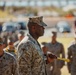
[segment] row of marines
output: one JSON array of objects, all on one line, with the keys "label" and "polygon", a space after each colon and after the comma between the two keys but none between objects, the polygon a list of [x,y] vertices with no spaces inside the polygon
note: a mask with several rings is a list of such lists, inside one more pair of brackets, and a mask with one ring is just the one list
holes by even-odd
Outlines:
[{"label": "row of marines", "polygon": [[[63,44],[57,41],[57,32],[53,31],[52,30],[52,35],[51,39],[52,38],[51,42],[47,43],[42,43],[42,49],[38,41],[38,38],[41,36],[43,36],[45,27],[47,26],[43,21],[43,17],[42,16],[38,17],[33,17],[29,18],[28,25],[29,34],[26,35],[28,36],[22,37],[21,36],[21,40],[16,42],[14,46],[13,45],[13,41],[8,40],[8,46],[5,48],[1,37],[0,40],[0,75],[61,75],[61,70],[65,64],[65,62],[61,60],[58,60],[57,57],[65,58],[65,53]],[[70,59],[70,62],[67,63],[68,70],[71,75],[76,75],[76,62],[75,64],[76,60],[76,37],[75,39],[72,43],[68,48],[67,54],[67,58]]]}]

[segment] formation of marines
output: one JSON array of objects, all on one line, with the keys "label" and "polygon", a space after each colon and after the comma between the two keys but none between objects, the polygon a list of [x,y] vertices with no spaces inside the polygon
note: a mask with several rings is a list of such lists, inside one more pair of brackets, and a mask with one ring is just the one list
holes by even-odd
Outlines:
[{"label": "formation of marines", "polygon": [[3,51],[3,42],[1,37],[0,39],[0,75],[18,75],[18,70],[16,58],[11,54],[7,52]]},{"label": "formation of marines", "polygon": [[[65,58],[65,54],[64,45],[56,40],[57,38],[57,33],[56,31],[52,31],[52,35],[51,38],[52,38],[51,42],[45,43],[44,43],[42,48],[40,44],[39,45],[38,38],[41,36],[43,36],[46,25],[47,26],[43,21],[43,17],[42,16],[38,17],[30,17],[27,25],[28,26],[28,30],[29,32],[25,37],[23,32],[20,32],[17,39],[19,40],[13,40],[10,35],[10,37],[9,37],[7,42],[7,46],[5,46],[4,38],[1,38],[0,36],[0,75],[61,75],[61,70],[65,64],[65,61],[59,60],[57,59],[58,57],[63,58]],[[76,60],[76,36],[74,40],[71,44],[67,49],[67,59],[68,59],[71,61],[67,63],[68,70],[71,75],[75,75],[76,73],[76,62],[75,64]]]},{"label": "formation of marines", "polygon": [[[65,53],[64,49],[63,44],[58,42],[57,39],[57,32],[56,31],[52,31],[52,35],[51,38],[52,38],[51,42],[44,44],[44,47],[47,47],[47,51],[49,51],[56,55],[58,57],[65,58]],[[65,64],[65,62],[61,60],[55,59],[52,63],[48,64],[47,65],[47,69],[48,75],[61,75],[61,67],[62,69]]]}]

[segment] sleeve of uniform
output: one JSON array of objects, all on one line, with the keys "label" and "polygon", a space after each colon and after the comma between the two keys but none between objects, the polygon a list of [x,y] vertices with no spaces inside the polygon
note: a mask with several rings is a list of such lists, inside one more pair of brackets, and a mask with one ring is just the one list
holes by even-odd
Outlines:
[{"label": "sleeve of uniform", "polygon": [[[60,56],[63,58],[65,58],[65,54],[64,47],[61,43],[61,52]],[[61,60],[60,61],[60,68],[62,68],[65,64],[65,62]]]},{"label": "sleeve of uniform", "polygon": [[23,75],[26,75],[24,74],[29,75],[40,75],[38,74],[40,70],[40,62],[41,62],[39,58],[39,55],[33,44],[32,44],[28,42],[29,43],[24,44],[24,43],[19,46],[18,49],[18,54],[19,68],[19,73]]},{"label": "sleeve of uniform", "polygon": [[[68,59],[72,60],[72,56],[71,58],[72,54],[71,47],[68,47],[67,55],[67,59]],[[68,61],[67,66],[69,73],[71,72],[71,62],[69,62]]]},{"label": "sleeve of uniform", "polygon": [[16,59],[14,58],[12,62],[13,62],[12,65],[12,74],[15,75],[19,75],[18,72],[18,68]]}]

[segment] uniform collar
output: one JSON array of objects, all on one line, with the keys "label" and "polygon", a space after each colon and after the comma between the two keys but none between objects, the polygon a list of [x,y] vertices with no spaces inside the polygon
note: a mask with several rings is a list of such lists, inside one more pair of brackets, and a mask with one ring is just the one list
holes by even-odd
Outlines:
[{"label": "uniform collar", "polygon": [[27,35],[32,42],[33,40],[33,43],[38,44],[39,46],[41,45],[37,42],[39,41],[37,41],[29,34],[27,34]]}]

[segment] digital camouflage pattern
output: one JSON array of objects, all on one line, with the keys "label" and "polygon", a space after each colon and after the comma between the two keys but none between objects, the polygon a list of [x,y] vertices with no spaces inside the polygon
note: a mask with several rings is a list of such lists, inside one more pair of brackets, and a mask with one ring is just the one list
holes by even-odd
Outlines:
[{"label": "digital camouflage pattern", "polygon": [[[18,58],[19,68],[19,74],[22,75],[45,75],[45,63],[43,57],[44,59],[43,54],[43,53],[39,44],[31,35],[29,35],[27,36],[20,42],[20,43],[18,47],[18,52],[17,50],[18,54]],[[27,39],[25,38],[27,37]]]},{"label": "digital camouflage pattern", "polygon": [[41,26],[47,26],[43,21],[43,16],[38,17],[38,16],[34,17],[30,17],[29,19],[29,22],[32,22],[37,24]]},{"label": "digital camouflage pattern", "polygon": [[[64,66],[65,62],[57,59],[55,59],[55,61],[49,64],[47,64],[47,71],[48,75],[61,75],[61,73],[60,69]],[[48,51],[52,52],[54,54],[58,57],[62,56],[62,58],[65,58],[65,54],[63,45],[61,43],[57,42],[54,44],[50,43],[46,43],[45,46],[47,47]]]},{"label": "digital camouflage pattern", "polygon": [[16,60],[15,60],[14,56],[13,56],[10,54],[6,52],[4,52],[3,56],[0,57],[0,75],[18,75],[17,64]]},{"label": "digital camouflage pattern", "polygon": [[67,63],[69,73],[71,73],[71,75],[76,75],[76,41],[73,41],[68,48],[68,55],[67,53],[68,57],[67,55],[68,59],[70,59],[72,61]]}]

